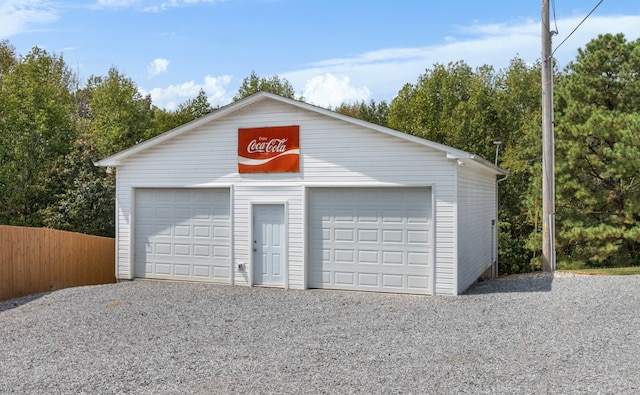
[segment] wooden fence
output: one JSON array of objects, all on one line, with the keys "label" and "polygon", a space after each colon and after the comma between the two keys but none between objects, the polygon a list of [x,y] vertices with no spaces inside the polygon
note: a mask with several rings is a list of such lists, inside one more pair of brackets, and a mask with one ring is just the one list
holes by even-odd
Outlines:
[{"label": "wooden fence", "polygon": [[115,283],[115,239],[43,228],[16,227],[0,225],[0,300],[76,286]]}]

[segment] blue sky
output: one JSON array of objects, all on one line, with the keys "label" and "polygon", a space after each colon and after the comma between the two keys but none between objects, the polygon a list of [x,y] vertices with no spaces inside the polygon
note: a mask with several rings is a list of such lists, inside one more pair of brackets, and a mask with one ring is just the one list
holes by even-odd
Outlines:
[{"label": "blue sky", "polygon": [[[84,81],[92,75],[105,76],[111,66],[133,79],[143,94],[151,93],[154,105],[169,109],[195,96],[202,87],[213,105],[228,105],[244,78],[254,71],[260,76],[278,75],[289,80],[299,95],[320,106],[336,106],[345,101],[391,100],[405,83],[414,83],[420,74],[435,64],[462,60],[474,67],[486,64],[502,69],[516,56],[533,63],[540,57],[540,0],[460,0],[456,1],[408,0],[125,0],[60,1],[47,0],[0,0],[0,39],[7,39],[22,56],[36,46],[62,56]],[[554,54],[561,68],[576,57],[577,50],[599,34],[623,32],[630,41],[640,38],[640,0],[604,0],[595,12]],[[566,38],[600,0],[551,0],[555,5],[556,45]]]}]

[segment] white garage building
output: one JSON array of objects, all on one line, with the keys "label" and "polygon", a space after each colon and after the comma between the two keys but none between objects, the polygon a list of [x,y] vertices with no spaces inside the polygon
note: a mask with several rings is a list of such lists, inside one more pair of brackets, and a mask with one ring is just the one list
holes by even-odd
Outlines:
[{"label": "white garage building", "polygon": [[497,263],[497,178],[506,171],[472,154],[294,100],[261,92],[102,160],[96,165],[117,169],[116,180],[116,275],[118,279],[146,278],[196,281],[249,286],[256,285],[300,289],[312,288],[447,295],[458,295]]}]

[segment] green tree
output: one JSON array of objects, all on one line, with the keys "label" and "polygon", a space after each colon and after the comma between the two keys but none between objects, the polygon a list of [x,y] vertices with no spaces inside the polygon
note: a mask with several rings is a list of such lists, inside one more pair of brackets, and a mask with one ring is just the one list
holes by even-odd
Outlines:
[{"label": "green tree", "polygon": [[390,105],[388,121],[390,127],[430,140],[475,153],[485,157],[490,157],[494,149],[493,142],[497,136],[497,119],[493,106],[495,90],[495,73],[490,66],[483,66],[474,71],[465,63],[460,61],[455,63],[450,63],[447,67],[438,64],[418,77],[418,83],[405,85]]},{"label": "green tree", "polygon": [[540,65],[527,65],[521,58],[514,58],[507,69],[502,71],[498,77],[495,104],[499,127],[498,139],[502,142],[500,148],[499,165],[510,172],[508,179],[499,184],[499,260],[501,273],[514,273],[527,272],[538,268],[541,245],[540,223],[541,219],[541,185],[535,182],[541,172],[541,74]]},{"label": "green tree", "polygon": [[177,109],[173,111],[169,111],[162,109],[154,108],[153,124],[152,129],[148,132],[148,137],[152,137],[156,135],[172,129],[213,112],[215,110],[209,102],[204,90],[201,89],[196,97],[185,102],[179,105]]},{"label": "green tree", "polygon": [[76,90],[77,83],[76,78],[60,56],[50,54],[36,46],[25,57],[11,59],[12,52],[7,45],[2,44],[2,77],[0,81],[0,172],[0,223],[19,225],[41,226],[42,222],[40,211],[52,203],[58,191],[45,188],[52,176],[51,164],[68,153],[71,145],[76,136],[74,112],[75,100],[72,92]]},{"label": "green tree", "polygon": [[103,168],[96,167],[93,163],[98,157],[96,153],[97,149],[96,136],[86,132],[76,140],[70,153],[52,164],[52,168],[56,176],[48,186],[49,190],[55,190],[53,183],[64,186],[55,197],[55,201],[42,211],[44,225],[48,227],[94,235],[109,237],[115,237],[115,173],[109,173]]},{"label": "green tree", "polygon": [[250,76],[244,79],[237,93],[233,98],[234,102],[261,91],[267,91],[288,98],[295,99],[295,91],[292,85],[287,79],[278,77],[277,75],[268,78],[266,77],[259,77],[253,70]]},{"label": "green tree", "polygon": [[640,40],[628,42],[622,34],[615,35],[607,34],[598,37],[579,50],[576,60],[569,64],[556,83],[556,142],[557,245],[559,258],[593,265],[627,265],[640,263],[640,145],[640,59]]},{"label": "green tree", "polygon": [[179,105],[176,112],[185,116],[185,123],[190,121],[204,116],[214,111],[214,109],[209,102],[205,92],[203,89],[200,89],[196,97],[192,99],[187,100],[186,102]]},{"label": "green tree", "polygon": [[500,272],[505,273],[527,272],[532,269],[531,260],[535,257],[536,245],[531,243],[536,230],[538,189],[531,182],[539,162],[540,97],[540,66],[529,66],[519,58],[514,58],[507,69],[497,72],[491,67],[486,65],[473,70],[463,62],[451,63],[447,66],[437,65],[420,75],[416,84],[406,84],[391,103],[388,116],[388,122],[390,127],[424,138],[477,154],[493,162],[496,148],[494,141],[501,141],[499,164],[510,171],[510,177],[499,185],[499,251]]},{"label": "green tree", "polygon": [[84,115],[89,117],[90,123],[90,132],[97,137],[96,143],[97,147],[96,153],[100,156],[105,157],[130,147],[150,137],[152,128],[153,110],[150,96],[144,97],[140,94],[136,85],[130,78],[122,74],[115,68],[111,68],[106,77],[92,76],[88,80],[85,94],[88,98],[88,112]]},{"label": "green tree", "polygon": [[364,101],[353,103],[343,103],[335,109],[336,112],[373,123],[383,126],[387,126],[387,121],[389,109],[389,106],[385,100],[377,103],[372,99],[368,104]]},{"label": "green tree", "polygon": [[7,40],[2,40],[0,43],[0,79],[4,75],[11,71],[18,61],[16,54],[15,49]]}]

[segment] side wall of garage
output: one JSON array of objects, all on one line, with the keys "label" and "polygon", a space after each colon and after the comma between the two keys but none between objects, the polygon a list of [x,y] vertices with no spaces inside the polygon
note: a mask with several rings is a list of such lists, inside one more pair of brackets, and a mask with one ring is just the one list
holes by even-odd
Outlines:
[{"label": "side wall of garage", "polygon": [[477,280],[492,263],[495,252],[494,248],[497,236],[496,189],[495,185],[496,179],[495,175],[475,169],[469,166],[459,169],[458,178],[458,285],[459,292],[466,290],[473,282]]}]

